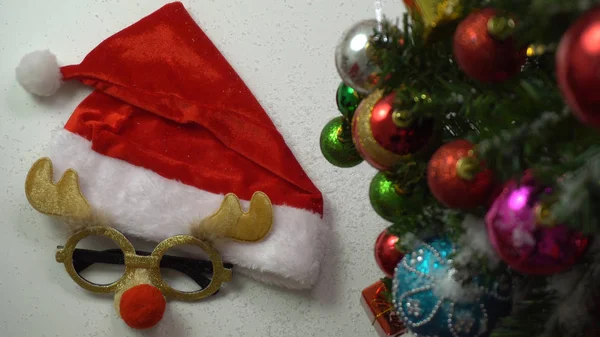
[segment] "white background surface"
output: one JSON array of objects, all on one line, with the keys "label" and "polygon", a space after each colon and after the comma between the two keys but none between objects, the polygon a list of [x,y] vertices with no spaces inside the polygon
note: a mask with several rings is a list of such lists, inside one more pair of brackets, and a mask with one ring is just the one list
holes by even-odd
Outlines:
[{"label": "white background surface", "polygon": [[[48,99],[33,99],[16,84],[14,69],[22,55],[32,50],[50,48],[63,65],[77,63],[99,42],[157,9],[167,1],[153,0],[0,0],[0,192],[0,286],[0,337],[48,336],[258,336],[376,336],[359,302],[361,290],[382,276],[372,257],[375,238],[387,225],[371,210],[368,199],[368,184],[375,171],[365,164],[351,169],[339,169],[329,165],[319,152],[319,132],[327,121],[336,116],[335,91],[339,82],[333,62],[334,47],[343,30],[356,21],[374,17],[373,2],[368,0],[190,0],[182,1],[194,18],[242,77],[264,107],[307,172],[324,194],[326,215],[330,221],[334,234],[323,262],[323,268],[318,285],[310,291],[298,292],[266,286],[239,275],[213,299],[192,303],[169,301],[163,321],[156,328],[143,332],[131,331],[115,314],[112,297],[93,295],[78,287],[54,259],[55,247],[64,243],[68,235],[64,227],[35,212],[27,203],[23,186],[27,170],[34,161],[44,155],[51,129],[61,127],[75,107],[89,91],[81,86],[73,86]],[[401,15],[403,7],[400,0],[384,3],[384,14],[394,18]]]}]

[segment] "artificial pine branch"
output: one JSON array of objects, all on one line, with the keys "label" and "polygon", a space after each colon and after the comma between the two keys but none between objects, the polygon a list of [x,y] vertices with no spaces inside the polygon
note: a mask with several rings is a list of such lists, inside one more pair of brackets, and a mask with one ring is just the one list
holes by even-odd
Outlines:
[{"label": "artificial pine branch", "polygon": [[559,114],[552,112],[542,113],[540,117],[532,122],[523,125],[510,131],[504,131],[493,137],[480,142],[477,147],[478,156],[485,160],[487,166],[494,169],[502,180],[507,180],[513,178],[517,175],[522,174],[524,170],[533,167],[539,164],[547,166],[558,160],[557,156],[564,156],[563,153],[544,151],[550,142],[549,138],[559,132],[560,127],[565,125],[564,121],[572,118],[567,109],[563,113]]},{"label": "artificial pine branch", "polygon": [[[419,118],[433,118],[443,130],[443,142],[463,137],[477,144],[478,155],[496,174],[500,181],[518,178],[527,170],[533,173],[541,184],[553,187],[560,197],[552,212],[556,219],[586,233],[597,233],[600,229],[600,210],[596,206],[600,200],[600,134],[575,119],[566,107],[554,77],[556,47],[562,35],[582,13],[599,4],[600,0],[580,1],[540,0],[463,0],[463,17],[480,8],[492,7],[512,17],[518,23],[514,38],[524,48],[532,44],[533,52],[519,74],[504,82],[491,84],[477,82],[466,76],[453,61],[452,38],[454,29],[448,28],[438,33],[434,39],[423,40],[424,25],[416,12],[411,19],[405,14],[401,29],[388,21],[384,22],[382,31],[375,34],[373,56],[381,71],[379,87],[397,95],[396,104]],[[548,278],[525,278],[526,284],[517,285],[515,291],[524,295],[515,299],[515,310],[499,324],[489,337],[533,337],[578,336],[584,329],[569,329],[563,320],[565,305],[571,305],[574,298],[597,298],[600,281],[600,254],[589,253],[585,266],[585,272],[578,282],[564,286],[568,296],[552,293],[547,287]],[[412,189],[411,206],[404,217],[390,227],[390,232],[403,238],[415,235],[418,240],[444,232],[450,234],[456,243],[462,232],[462,222],[466,213],[444,209],[429,193],[423,174],[418,174],[410,182]],[[504,273],[505,264],[491,269],[485,257],[477,256],[467,264],[455,266],[462,281],[468,282],[475,274],[490,280]],[[415,156],[414,165],[425,172],[428,158]],[[469,213],[482,216],[478,209]],[[400,169],[395,175],[407,174]]]},{"label": "artificial pine branch", "polygon": [[581,231],[587,234],[598,232],[600,228],[600,210],[598,206],[600,203],[600,146],[595,145],[572,161],[581,165],[573,171],[566,174],[559,184],[559,200],[553,208],[553,215],[558,222],[567,224],[571,227]]},{"label": "artificial pine branch", "polygon": [[[566,164],[590,144],[598,143],[600,139],[597,133],[592,132],[569,115],[566,121],[561,121],[553,128],[532,128],[541,112],[545,112],[544,116],[563,115],[564,103],[553,78],[548,75],[554,67],[553,55],[543,55],[531,60],[524,68],[522,73],[511,80],[494,85],[477,83],[465,77],[452,61],[452,48],[447,39],[431,43],[424,42],[407,17],[404,17],[404,33],[387,21],[376,39],[375,54],[382,71],[381,78],[387,79],[380,85],[388,91],[396,90],[399,102],[416,115],[434,117],[443,127],[445,141],[457,138],[466,138],[476,143],[495,143],[498,151],[487,151],[488,155],[483,156],[488,166],[498,173],[500,179],[508,179],[528,168],[534,168],[536,172],[549,173],[564,173],[574,169]],[[526,9],[532,6],[532,1],[507,1],[502,4],[520,5],[527,2]],[[559,11],[571,10],[578,14],[581,9],[563,5]],[[413,226],[416,218],[405,220]],[[391,42],[401,40],[401,44]],[[426,163],[426,158],[420,162]]]},{"label": "artificial pine branch", "polygon": [[546,290],[544,281],[537,279],[521,279],[523,294],[523,298],[519,299],[515,304],[512,312],[509,316],[502,318],[490,335],[490,337],[538,337],[543,333],[546,325],[546,322],[552,311],[551,309],[554,305],[555,298]]},{"label": "artificial pine branch", "polygon": [[571,1],[557,0],[491,0],[488,4],[492,7],[502,10],[516,18],[519,24],[514,35],[519,43],[523,46],[533,43],[547,44],[554,46],[568,28],[581,14],[600,2],[599,0],[579,1],[575,0]]},{"label": "artificial pine branch", "polygon": [[383,297],[385,298],[386,302],[391,303],[393,302],[393,295],[392,290],[393,288],[393,284],[391,279],[387,277],[380,279],[380,281],[385,285],[386,290],[382,294]]}]

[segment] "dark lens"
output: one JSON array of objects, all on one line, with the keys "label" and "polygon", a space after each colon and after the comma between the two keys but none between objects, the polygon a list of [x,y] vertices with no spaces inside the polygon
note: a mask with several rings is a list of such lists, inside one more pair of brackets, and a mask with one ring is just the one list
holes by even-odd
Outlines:
[{"label": "dark lens", "polygon": [[210,283],[212,276],[212,263],[207,258],[206,254],[200,247],[193,245],[179,245],[171,248],[166,252],[161,261],[161,275],[164,281],[173,289],[183,292],[197,292],[207,287]]},{"label": "dark lens", "polygon": [[89,236],[79,241],[73,254],[73,264],[77,272],[82,278],[91,283],[98,285],[106,285],[111,284],[119,280],[124,274],[125,270],[125,266],[123,262],[123,252],[113,240],[103,236]]}]

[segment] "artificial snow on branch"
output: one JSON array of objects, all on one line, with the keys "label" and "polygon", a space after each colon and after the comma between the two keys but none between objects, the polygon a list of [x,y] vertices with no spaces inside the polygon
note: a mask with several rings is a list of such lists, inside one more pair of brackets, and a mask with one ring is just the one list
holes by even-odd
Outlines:
[{"label": "artificial snow on branch", "polygon": [[485,258],[490,269],[496,268],[499,264],[500,260],[490,243],[485,224],[483,219],[472,215],[467,215],[462,224],[464,231],[463,235],[459,238],[459,251],[455,257],[454,261],[460,265],[467,265],[472,262],[481,258]]},{"label": "artificial snow on branch", "polygon": [[593,328],[593,325],[597,323],[594,307],[596,304],[594,300],[598,298],[598,294],[600,287],[600,235],[596,235],[593,239],[593,243],[590,247],[586,256],[587,263],[576,266],[569,271],[561,274],[554,275],[548,278],[548,290],[556,296],[556,305],[548,319],[546,326],[544,337],[553,337],[558,335],[566,337],[576,336],[580,336],[583,332]]}]

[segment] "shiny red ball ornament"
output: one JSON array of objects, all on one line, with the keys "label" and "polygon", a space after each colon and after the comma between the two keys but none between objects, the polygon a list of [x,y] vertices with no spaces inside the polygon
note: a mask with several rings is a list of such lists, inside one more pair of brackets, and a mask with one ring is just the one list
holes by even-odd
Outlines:
[{"label": "shiny red ball ornament", "polygon": [[558,84],[567,102],[575,114],[583,123],[595,127],[600,127],[600,96],[598,92],[600,88],[600,7],[596,7],[583,15],[571,26],[561,39],[556,56],[556,67]]},{"label": "shiny red ball ornament", "polygon": [[393,105],[396,95],[395,93],[391,93],[378,102],[374,107],[371,114],[370,123],[373,136],[378,143],[386,149],[394,153],[401,155],[412,154],[419,151],[426,145],[433,133],[433,120],[429,119],[420,124],[416,123],[406,127],[399,127],[394,121],[393,115],[394,111]]},{"label": "shiny red ball ornament", "polygon": [[414,154],[418,153],[427,148],[435,140],[434,133],[434,123],[432,119],[425,119],[404,124],[399,116],[402,112],[395,109],[396,92],[383,97],[383,91],[377,90],[362,101],[355,113],[352,125],[353,141],[361,156],[374,167],[380,170],[390,170]]},{"label": "shiny red ball ornament", "polygon": [[473,152],[473,144],[466,140],[455,140],[440,147],[431,158],[428,164],[427,178],[429,187],[432,193],[439,202],[450,208],[466,210],[485,205],[490,199],[495,190],[495,186],[493,174],[491,170],[485,168],[482,163],[477,160]]},{"label": "shiny red ball ornament", "polygon": [[387,277],[393,277],[394,271],[397,265],[405,255],[396,248],[399,237],[391,234],[385,229],[378,237],[375,244],[374,252],[376,261],[381,270],[384,272]]},{"label": "shiny red ball ornament", "polygon": [[496,10],[488,8],[472,13],[459,24],[455,32],[453,44],[453,48],[455,60],[462,71],[470,77],[483,82],[500,82],[506,80],[519,72],[526,59],[526,50],[519,50],[516,46],[512,37],[502,40],[494,38],[488,31],[488,21],[496,15]]}]

